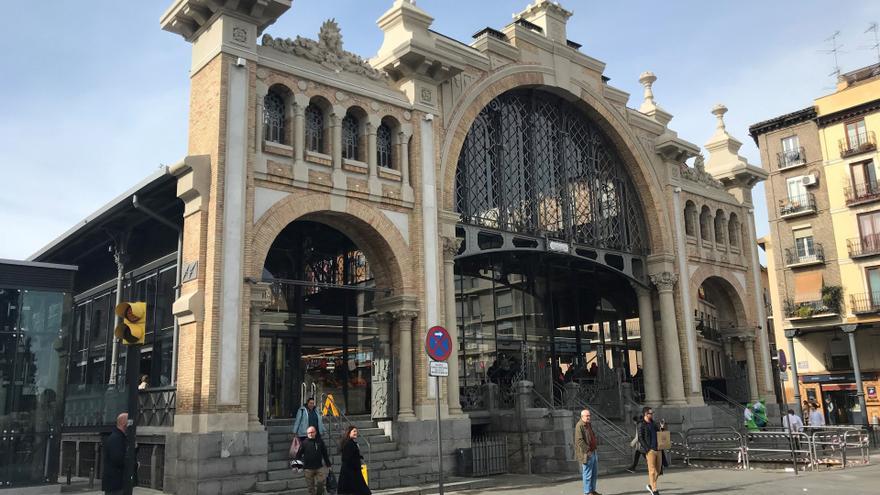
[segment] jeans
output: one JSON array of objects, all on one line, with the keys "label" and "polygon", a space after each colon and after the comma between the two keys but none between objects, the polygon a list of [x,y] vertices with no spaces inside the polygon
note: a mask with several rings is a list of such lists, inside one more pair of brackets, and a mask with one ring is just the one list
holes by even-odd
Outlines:
[{"label": "jeans", "polygon": [[583,494],[589,494],[596,491],[597,479],[598,474],[597,453],[593,451],[586,464],[582,464]]}]

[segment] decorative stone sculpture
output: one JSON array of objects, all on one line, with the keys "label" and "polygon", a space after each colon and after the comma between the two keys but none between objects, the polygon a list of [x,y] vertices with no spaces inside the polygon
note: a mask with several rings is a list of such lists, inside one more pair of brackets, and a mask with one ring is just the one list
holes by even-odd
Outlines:
[{"label": "decorative stone sculpture", "polygon": [[661,272],[656,274],[650,275],[650,279],[653,284],[657,287],[658,291],[669,291],[673,289],[678,280],[678,276],[676,274],[669,272]]},{"label": "decorative stone sculpture", "polygon": [[689,167],[685,164],[681,164],[681,169],[680,173],[681,177],[687,180],[700,183],[718,189],[724,189],[724,185],[705,170],[705,161],[703,155],[699,154],[696,158],[693,167]]},{"label": "decorative stone sculpture", "polygon": [[325,68],[338,72],[345,71],[365,76],[374,80],[381,80],[385,78],[386,74],[370,66],[366,61],[356,54],[343,50],[341,32],[337,22],[332,18],[323,23],[318,35],[318,41],[297,36],[295,40],[278,38],[265,34],[262,39],[262,45],[319,63]]}]

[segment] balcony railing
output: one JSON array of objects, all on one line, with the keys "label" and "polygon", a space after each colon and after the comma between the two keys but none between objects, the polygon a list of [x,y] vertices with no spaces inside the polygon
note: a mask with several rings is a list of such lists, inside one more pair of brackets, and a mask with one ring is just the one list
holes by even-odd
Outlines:
[{"label": "balcony railing", "polygon": [[794,216],[816,212],[816,203],[814,194],[810,193],[800,195],[791,197],[780,201],[780,217]]},{"label": "balcony railing", "polygon": [[796,249],[785,249],[785,260],[787,266],[801,265],[825,263],[824,250],[821,244],[815,242],[812,252],[798,253]]},{"label": "balcony railing", "polygon": [[876,150],[876,139],[873,131],[864,132],[856,134],[855,140],[841,139],[839,143],[840,154],[841,158],[846,158],[855,155]]},{"label": "balcony railing", "polygon": [[847,247],[850,258],[855,258],[880,255],[880,234],[874,234],[846,240],[847,241]]},{"label": "balcony railing", "polygon": [[787,302],[785,309],[785,314],[787,318],[792,319],[810,318],[836,314],[838,310],[831,309],[821,300],[817,300],[815,301],[806,301],[795,303]]},{"label": "balcony railing", "polygon": [[851,294],[850,300],[853,313],[857,314],[880,313],[880,292],[873,292],[874,293]]},{"label": "balcony railing", "polygon": [[880,185],[876,181],[860,184],[856,184],[852,186],[845,187],[844,191],[847,205],[854,205],[873,201],[880,200]]},{"label": "balcony railing", "polygon": [[805,152],[803,147],[800,147],[794,150],[788,150],[777,153],[778,161],[778,167],[780,170],[799,166],[806,164],[806,159]]}]

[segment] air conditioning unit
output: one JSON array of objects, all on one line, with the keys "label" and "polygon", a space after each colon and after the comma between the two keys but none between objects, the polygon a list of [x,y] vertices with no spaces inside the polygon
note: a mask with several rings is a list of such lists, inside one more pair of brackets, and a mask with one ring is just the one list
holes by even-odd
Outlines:
[{"label": "air conditioning unit", "polygon": [[812,174],[808,174],[810,175],[805,175],[801,177],[802,181],[803,186],[809,186],[814,185],[817,183],[817,179],[816,175]]}]

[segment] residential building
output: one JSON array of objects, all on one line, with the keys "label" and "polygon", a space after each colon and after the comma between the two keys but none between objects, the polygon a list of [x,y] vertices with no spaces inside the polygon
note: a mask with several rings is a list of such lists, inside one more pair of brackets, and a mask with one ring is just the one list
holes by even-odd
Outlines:
[{"label": "residential building", "polygon": [[[771,233],[763,242],[767,256],[777,341],[787,354],[791,369],[797,368],[799,386],[795,389],[791,380],[785,383],[788,401],[794,400],[795,390],[801,402],[819,403],[830,423],[864,423],[880,415],[880,398],[877,393],[880,364],[880,226],[880,191],[878,187],[876,133],[880,126],[880,63],[841,75],[835,92],[816,99],[810,107],[753,125],[749,130],[761,150],[762,164],[769,174],[766,191]],[[860,404],[854,356],[860,365],[864,404]]]}]

